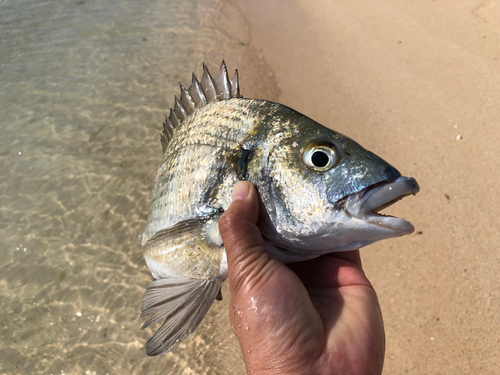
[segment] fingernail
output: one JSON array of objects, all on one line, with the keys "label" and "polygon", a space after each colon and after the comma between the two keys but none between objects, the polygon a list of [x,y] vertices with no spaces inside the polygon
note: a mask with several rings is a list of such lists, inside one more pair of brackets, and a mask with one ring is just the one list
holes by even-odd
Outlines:
[{"label": "fingernail", "polygon": [[233,190],[232,199],[233,201],[238,200],[246,200],[249,194],[250,190],[250,184],[247,182],[243,181],[239,181],[234,185]]}]

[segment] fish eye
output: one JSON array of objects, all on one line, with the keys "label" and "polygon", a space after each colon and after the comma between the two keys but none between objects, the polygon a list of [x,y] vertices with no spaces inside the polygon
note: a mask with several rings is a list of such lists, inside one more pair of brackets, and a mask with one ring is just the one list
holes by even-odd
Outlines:
[{"label": "fish eye", "polygon": [[332,168],[336,163],[338,159],[337,153],[332,145],[322,143],[322,144],[316,142],[307,146],[303,154],[303,161],[308,168],[318,171],[326,171]]}]

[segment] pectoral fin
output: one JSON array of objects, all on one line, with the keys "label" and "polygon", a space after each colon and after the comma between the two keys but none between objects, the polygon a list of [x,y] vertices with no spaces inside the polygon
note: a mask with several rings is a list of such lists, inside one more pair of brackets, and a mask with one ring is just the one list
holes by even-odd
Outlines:
[{"label": "pectoral fin", "polygon": [[209,280],[200,280],[181,277],[177,278],[159,279],[152,282],[147,288],[142,300],[141,317],[153,314],[151,318],[145,322],[141,330],[161,320],[165,319],[164,323],[148,341],[146,345],[146,353],[150,356],[154,356],[168,352],[183,340],[191,336],[200,323],[212,304],[222,284],[222,279],[216,278]]},{"label": "pectoral fin", "polygon": [[158,279],[170,277],[188,277],[194,279],[211,279],[220,275],[222,262],[224,257],[224,249],[218,228],[218,219],[223,212],[217,210],[214,214],[203,217],[186,220],[159,232],[146,243],[145,260],[154,277]]}]

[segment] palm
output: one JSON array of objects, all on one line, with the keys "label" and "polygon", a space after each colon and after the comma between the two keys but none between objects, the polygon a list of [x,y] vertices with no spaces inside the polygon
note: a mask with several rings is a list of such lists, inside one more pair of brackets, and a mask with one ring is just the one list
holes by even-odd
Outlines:
[{"label": "palm", "polygon": [[[381,314],[376,294],[360,267],[356,264],[342,259],[327,256],[292,266],[306,288],[313,304],[321,318],[326,338],[325,347],[321,348],[324,358],[325,368],[336,369],[340,373],[358,373],[362,374],[377,373],[382,369],[384,354],[384,332]],[[359,252],[339,255],[359,262]]]},{"label": "palm", "polygon": [[285,373],[303,363],[304,373],[357,373],[362,374],[379,373],[382,367],[384,350],[383,339],[383,326],[376,294],[359,266],[348,261],[328,256],[324,256],[314,260],[294,264],[287,267],[280,263],[270,260],[268,264],[267,277],[259,279],[248,289],[251,295],[246,294],[246,301],[232,301],[236,314],[232,314],[233,325],[240,335],[247,335],[253,339],[248,340],[248,348],[242,348],[248,363],[263,363],[276,374],[278,369]]}]

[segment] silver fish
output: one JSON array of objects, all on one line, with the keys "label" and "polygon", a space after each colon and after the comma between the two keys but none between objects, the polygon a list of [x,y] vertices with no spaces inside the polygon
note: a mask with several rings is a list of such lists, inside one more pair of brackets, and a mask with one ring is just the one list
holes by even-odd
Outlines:
[{"label": "silver fish", "polygon": [[395,168],[348,137],[322,126],[311,119],[283,105],[263,100],[243,99],[240,94],[238,71],[230,80],[224,60],[217,75],[213,79],[204,63],[201,81],[193,74],[189,90],[180,84],[181,93],[165,122],[161,140],[164,154],[154,185],[146,229],[140,236],[140,242],[145,248],[144,256],[154,280],[147,288],[142,301],[142,316],[153,315],[142,328],[164,320],[163,324],[146,344],[147,355],[157,355],[167,352],[193,333],[210,307],[228,274],[227,260],[218,227],[218,220],[230,203],[233,185],[240,180],[249,180],[257,188],[261,202],[261,216],[258,223],[270,255],[285,263],[311,259],[327,253],[357,249],[380,240],[412,233],[414,229],[410,223],[400,218],[381,215],[377,212],[405,196],[420,191],[415,179],[402,176]]}]

